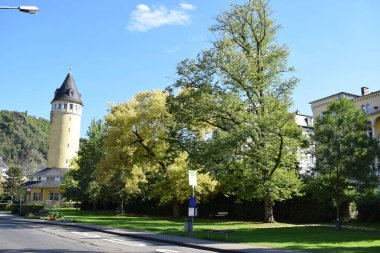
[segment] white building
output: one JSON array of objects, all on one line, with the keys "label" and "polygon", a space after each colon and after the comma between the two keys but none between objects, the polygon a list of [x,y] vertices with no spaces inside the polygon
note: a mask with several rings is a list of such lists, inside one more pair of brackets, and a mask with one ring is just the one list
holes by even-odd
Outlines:
[{"label": "white building", "polygon": [[2,157],[0,157],[0,177],[1,177],[0,181],[2,181],[6,178],[6,174],[5,174],[8,170],[9,166],[6,164],[4,162]]},{"label": "white building", "polygon": [[[315,167],[315,159],[312,154],[312,152],[313,146],[311,145],[308,149],[299,151],[298,160],[300,169],[300,173],[301,175],[310,174],[311,172]],[[295,119],[298,126],[302,127],[303,135],[308,139],[309,139],[313,131],[313,117],[308,115],[306,115],[300,114],[297,110],[296,114],[296,118]]]}]

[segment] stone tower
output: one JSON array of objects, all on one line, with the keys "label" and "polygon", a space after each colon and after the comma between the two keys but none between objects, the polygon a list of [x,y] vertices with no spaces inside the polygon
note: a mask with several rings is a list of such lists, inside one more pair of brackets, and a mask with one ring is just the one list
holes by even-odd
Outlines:
[{"label": "stone tower", "polygon": [[47,167],[50,168],[68,168],[70,165],[71,159],[76,156],[79,148],[80,131],[82,110],[83,104],[81,99],[81,95],[78,91],[70,70],[60,88],[56,89],[54,97],[51,103],[50,126],[50,134]]}]

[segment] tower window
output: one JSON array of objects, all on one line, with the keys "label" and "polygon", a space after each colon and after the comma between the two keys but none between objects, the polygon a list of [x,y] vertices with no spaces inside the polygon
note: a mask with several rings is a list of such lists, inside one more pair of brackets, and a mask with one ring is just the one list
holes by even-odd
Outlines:
[{"label": "tower window", "polygon": [[67,104],[65,102],[64,107],[64,109],[67,110]]},{"label": "tower window", "polygon": [[70,104],[69,106],[70,110],[73,110],[73,104]]},{"label": "tower window", "polygon": [[58,109],[61,110],[62,108],[62,104],[58,104]]},{"label": "tower window", "polygon": [[75,110],[77,111],[78,110],[78,106],[76,104],[75,106]]},{"label": "tower window", "polygon": [[67,148],[69,148],[69,144],[67,144]]},{"label": "tower window", "polygon": [[70,128],[69,127],[68,132],[70,132]]}]

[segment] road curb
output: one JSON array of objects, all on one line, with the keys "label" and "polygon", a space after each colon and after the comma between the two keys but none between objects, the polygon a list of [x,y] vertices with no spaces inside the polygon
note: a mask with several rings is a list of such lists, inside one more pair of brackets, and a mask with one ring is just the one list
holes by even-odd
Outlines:
[{"label": "road curb", "polygon": [[[69,227],[73,227],[85,229],[90,229],[96,231],[114,235],[129,237],[138,239],[142,239],[162,243],[167,243],[173,245],[185,247],[224,253],[224,252],[229,253],[239,253],[250,252],[248,251],[234,250],[217,248],[196,244],[177,241],[162,238],[158,238],[155,236],[160,236],[164,237],[168,235],[157,234],[150,232],[152,235],[136,234],[137,233],[142,233],[144,232],[131,230],[125,231],[111,231],[116,229],[115,228],[103,226],[93,225],[81,223],[63,222],[56,221],[34,220],[15,218],[17,219],[8,218],[0,216],[0,219],[4,220],[8,220],[13,222],[24,223],[45,224],[49,225],[58,226]],[[211,244],[215,241],[210,241]],[[186,240],[186,237],[182,238]]]}]

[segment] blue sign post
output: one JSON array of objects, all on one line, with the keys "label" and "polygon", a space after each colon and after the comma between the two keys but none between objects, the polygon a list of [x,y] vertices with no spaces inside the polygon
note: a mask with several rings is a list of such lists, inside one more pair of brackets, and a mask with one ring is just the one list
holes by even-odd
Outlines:
[{"label": "blue sign post", "polygon": [[191,198],[190,196],[189,203],[189,207],[196,207],[196,198],[197,197],[193,196]]}]

